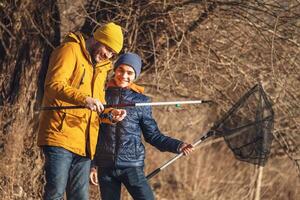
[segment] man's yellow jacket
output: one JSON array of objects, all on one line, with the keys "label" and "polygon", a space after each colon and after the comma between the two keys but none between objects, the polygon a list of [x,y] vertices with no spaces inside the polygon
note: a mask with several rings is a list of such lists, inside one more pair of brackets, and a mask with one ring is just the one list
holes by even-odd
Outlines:
[{"label": "man's yellow jacket", "polygon": [[[54,50],[51,56],[45,82],[44,89],[43,106],[64,106],[85,105],[85,100],[87,96],[99,99],[104,104],[105,98],[104,89],[108,71],[113,67],[111,61],[106,61],[93,66],[90,55],[86,49],[85,41],[83,37],[80,33],[70,33],[59,47]],[[95,151],[98,135],[99,124],[100,120],[97,113],[86,109],[66,109],[60,110],[41,111],[38,136],[38,145],[41,146],[47,145],[52,146],[62,147],[72,152],[82,156],[88,156],[93,159]]]}]

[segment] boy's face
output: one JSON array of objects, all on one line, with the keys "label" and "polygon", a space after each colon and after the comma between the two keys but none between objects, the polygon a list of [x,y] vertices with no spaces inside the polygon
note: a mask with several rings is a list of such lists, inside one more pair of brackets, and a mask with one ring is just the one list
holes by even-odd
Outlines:
[{"label": "boy's face", "polygon": [[123,88],[127,87],[134,81],[135,77],[135,73],[134,69],[130,66],[125,64],[121,64],[120,66],[115,69],[115,72],[114,79],[117,86]]},{"label": "boy's face", "polygon": [[115,54],[113,50],[106,46],[98,42],[97,42],[92,46],[91,51],[91,55],[94,63],[99,63],[112,58]]}]

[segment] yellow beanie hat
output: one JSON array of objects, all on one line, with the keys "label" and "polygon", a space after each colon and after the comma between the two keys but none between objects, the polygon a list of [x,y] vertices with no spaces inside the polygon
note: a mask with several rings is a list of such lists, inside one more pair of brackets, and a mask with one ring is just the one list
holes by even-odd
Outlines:
[{"label": "yellow beanie hat", "polygon": [[116,23],[110,22],[112,23],[108,23],[101,27],[97,28],[93,35],[95,40],[96,40],[105,45],[109,47],[117,53],[119,53],[121,50],[123,46],[123,34],[120,26],[115,24]]}]

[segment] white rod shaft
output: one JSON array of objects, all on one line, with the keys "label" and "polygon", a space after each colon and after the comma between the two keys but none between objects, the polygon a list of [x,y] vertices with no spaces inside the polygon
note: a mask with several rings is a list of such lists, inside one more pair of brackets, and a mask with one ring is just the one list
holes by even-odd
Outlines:
[{"label": "white rod shaft", "polygon": [[193,101],[181,101],[165,102],[159,102],[143,103],[136,103],[135,106],[152,106],[167,105],[175,105],[190,104],[200,104],[204,102],[201,100],[195,100]]}]

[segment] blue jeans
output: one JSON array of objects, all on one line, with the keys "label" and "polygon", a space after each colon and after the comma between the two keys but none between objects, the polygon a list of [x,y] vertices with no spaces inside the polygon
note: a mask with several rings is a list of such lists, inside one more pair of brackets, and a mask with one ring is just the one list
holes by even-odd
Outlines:
[{"label": "blue jeans", "polygon": [[45,157],[45,172],[46,184],[44,189],[44,193],[43,200],[59,200],[63,199],[65,190],[66,191],[67,200],[89,200],[89,183],[90,163],[90,159],[85,157],[80,156],[60,147],[48,146],[44,146],[43,150]]},{"label": "blue jeans", "polygon": [[148,183],[143,170],[143,167],[133,167],[129,168],[120,169],[116,168],[98,168],[98,175],[99,185],[101,193],[101,200],[120,200],[121,187],[121,183],[123,183],[130,194],[134,200],[154,200],[154,198],[152,190]]}]

